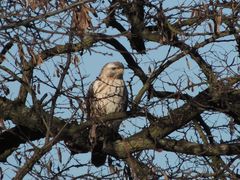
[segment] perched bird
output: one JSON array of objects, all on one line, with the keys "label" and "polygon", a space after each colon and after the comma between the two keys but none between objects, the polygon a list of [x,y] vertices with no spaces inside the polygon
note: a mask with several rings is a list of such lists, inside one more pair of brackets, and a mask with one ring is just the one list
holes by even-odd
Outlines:
[{"label": "perched bird", "polygon": [[[119,112],[123,112],[127,110],[128,94],[127,89],[124,82],[123,78],[124,68],[123,64],[119,62],[110,62],[105,65],[102,69],[99,76],[90,86],[87,96],[86,102],[87,110],[87,119],[90,121],[95,121],[99,118],[111,113]],[[111,137],[106,137],[106,133],[109,136],[109,133],[106,132],[102,133],[99,127],[103,126],[109,128],[103,131],[109,131],[113,130],[113,133],[117,134],[119,127],[121,123],[121,119],[116,121],[101,125],[93,125],[89,133],[90,141],[92,145],[92,164],[98,167],[104,164],[106,160],[106,154],[102,150],[106,142],[111,138],[114,140],[113,137],[114,135]]]}]

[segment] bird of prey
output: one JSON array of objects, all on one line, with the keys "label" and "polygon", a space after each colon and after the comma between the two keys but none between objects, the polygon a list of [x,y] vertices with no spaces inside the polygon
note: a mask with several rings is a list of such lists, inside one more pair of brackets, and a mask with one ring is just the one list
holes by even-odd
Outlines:
[{"label": "bird of prey", "polygon": [[[95,121],[99,118],[111,113],[120,112],[125,112],[127,108],[128,97],[128,93],[123,79],[124,67],[122,63],[118,62],[110,62],[105,65],[102,69],[99,76],[97,78],[90,86],[88,92],[86,101],[87,111],[87,119],[90,121]],[[89,137],[92,144],[92,157],[91,161],[97,168],[105,163],[107,155],[102,151],[105,142],[108,137],[104,137],[97,129],[100,126],[95,124],[92,127],[89,133]],[[121,119],[113,122],[109,122],[103,126],[107,127],[117,133],[121,123]],[[106,136],[107,132],[104,132],[105,136]]]}]

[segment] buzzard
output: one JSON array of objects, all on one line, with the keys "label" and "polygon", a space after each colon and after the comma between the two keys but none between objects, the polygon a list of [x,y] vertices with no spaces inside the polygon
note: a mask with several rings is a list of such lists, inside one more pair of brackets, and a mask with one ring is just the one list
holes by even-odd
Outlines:
[{"label": "buzzard", "polygon": [[[90,86],[88,91],[86,103],[87,107],[87,119],[90,121],[96,121],[100,117],[104,116],[108,114],[118,112],[122,112],[126,111],[127,107],[128,97],[128,93],[123,79],[124,67],[122,63],[118,62],[110,62],[103,66],[99,76],[97,78]],[[93,125],[89,133],[90,141],[92,145],[92,157],[91,162],[97,167],[98,167],[104,164],[107,156],[102,150],[103,147],[107,140],[106,134],[110,135],[109,133],[98,131],[99,127],[108,127],[102,131],[109,131],[113,130],[113,132],[117,133],[122,120],[114,120],[114,122],[109,122],[103,125]]]}]

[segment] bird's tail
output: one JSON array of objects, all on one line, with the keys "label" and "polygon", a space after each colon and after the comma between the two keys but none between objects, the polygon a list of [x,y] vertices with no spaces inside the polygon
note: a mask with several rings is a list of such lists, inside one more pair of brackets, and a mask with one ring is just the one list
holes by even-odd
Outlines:
[{"label": "bird's tail", "polygon": [[106,160],[107,155],[103,150],[107,145],[108,144],[120,139],[122,139],[122,138],[119,133],[115,129],[107,127],[108,126],[100,126],[96,127],[96,138],[92,148],[92,156],[91,158],[92,164],[96,166],[97,167],[104,165]]},{"label": "bird's tail", "polygon": [[93,147],[91,159],[93,165],[97,166],[95,167],[99,167],[103,165],[104,165],[106,160],[107,154],[102,151],[103,147],[103,141],[102,141],[100,142],[99,142]]}]

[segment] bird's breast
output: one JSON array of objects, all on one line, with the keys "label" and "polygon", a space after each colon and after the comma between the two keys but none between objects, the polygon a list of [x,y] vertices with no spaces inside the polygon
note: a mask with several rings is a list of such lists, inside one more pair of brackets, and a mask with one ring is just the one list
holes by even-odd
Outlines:
[{"label": "bird's breast", "polygon": [[106,113],[107,114],[115,112],[120,112],[124,111],[123,106],[126,101],[125,99],[127,95],[126,93],[124,81],[119,79],[114,79],[116,80],[109,80],[105,81],[99,80],[95,82],[93,86],[94,92],[94,102],[97,109],[101,108],[101,111]]}]

